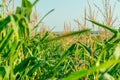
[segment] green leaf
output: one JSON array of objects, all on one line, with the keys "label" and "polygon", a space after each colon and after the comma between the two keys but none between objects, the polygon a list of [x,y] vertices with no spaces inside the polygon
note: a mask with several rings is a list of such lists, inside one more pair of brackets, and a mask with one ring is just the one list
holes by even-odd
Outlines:
[{"label": "green leaf", "polygon": [[14,70],[14,74],[18,73],[16,72],[21,72],[25,70],[30,62],[31,61],[37,59],[34,57],[29,57],[27,58],[22,61],[21,60],[21,64],[20,62],[17,66],[15,66]]},{"label": "green leaf", "polygon": [[28,8],[32,7],[32,5],[30,1],[28,0],[22,0],[22,7]]},{"label": "green leaf", "polygon": [[30,23],[30,16],[32,12],[32,7],[33,7],[31,2],[27,0],[22,0],[22,4],[21,7],[17,7],[16,12],[17,15],[18,13],[21,18],[25,17],[23,18],[26,18]]},{"label": "green leaf", "polygon": [[74,50],[76,48],[76,44],[72,44],[68,49],[63,55],[60,60],[55,66],[53,69],[53,71],[59,67],[59,66],[64,60],[67,56],[69,53],[70,55],[70,51],[71,53],[73,49]]},{"label": "green leaf", "polygon": [[15,15],[10,15],[5,18],[6,19],[0,20],[0,33],[5,27],[6,29],[8,24],[11,20],[11,17],[9,16],[13,16],[13,17],[15,20],[16,22],[18,19],[19,18]]},{"label": "green leaf", "polygon": [[[109,42],[113,40],[113,39],[117,37],[118,33],[119,32],[115,29],[111,28],[111,27],[100,23],[93,20],[87,20],[99,26],[108,30],[113,33],[115,34],[109,39],[108,40],[107,42]],[[106,44],[106,43],[105,42],[105,44]]]},{"label": "green leaf", "polygon": [[0,80],[2,77],[3,79],[6,73],[5,68],[0,66]]},{"label": "green leaf", "polygon": [[28,24],[25,18],[21,18],[19,21],[18,33],[20,38],[23,37],[28,37],[29,35],[29,29]]},{"label": "green leaf", "polygon": [[85,30],[75,31],[61,36],[57,37],[56,37],[47,41],[48,42],[61,39],[64,38],[71,36],[75,36],[76,35],[85,33],[90,31],[90,29],[83,29]]},{"label": "green leaf", "polygon": [[90,54],[92,54],[92,52],[89,46],[86,45],[80,42],[77,42],[82,45],[85,50]]},{"label": "green leaf", "polygon": [[26,17],[30,22],[30,16],[32,12],[32,3],[28,0],[22,0],[22,4],[21,11],[24,17]]},{"label": "green leaf", "polygon": [[93,20],[87,20],[97,25],[110,31],[116,34],[117,33],[119,32],[115,29],[111,28],[110,27],[100,23]]},{"label": "green leaf", "polygon": [[0,54],[4,48],[7,44],[12,36],[13,32],[14,32],[13,29],[10,29],[10,30],[3,40],[0,44]]},{"label": "green leaf", "polygon": [[117,36],[116,32],[109,40],[108,38],[108,42],[112,41],[113,39],[117,37]]},{"label": "green leaf", "polygon": [[35,71],[37,69],[41,66],[41,63],[38,63],[36,64],[31,68],[27,74],[29,76],[31,76]]},{"label": "green leaf", "polygon": [[94,66],[89,69],[83,69],[79,71],[77,71],[71,74],[67,77],[62,79],[63,80],[76,80],[81,79],[81,78],[89,75],[96,72],[102,70],[100,69],[105,69],[111,66],[112,65],[119,63],[120,63],[120,60],[110,60],[98,66]]},{"label": "green leaf", "polygon": [[10,78],[10,66],[4,66],[6,73],[4,77],[4,80],[9,80]]},{"label": "green leaf", "polygon": [[22,11],[21,7],[17,7],[16,10],[15,14],[19,14],[19,18],[20,17],[22,17],[20,15],[22,15]]},{"label": "green leaf", "polygon": [[42,37],[40,41],[42,42],[47,38],[49,34],[47,30],[45,34],[43,37]]},{"label": "green leaf", "polygon": [[100,80],[115,80],[115,78],[111,75],[109,73],[105,73],[105,74],[100,76],[99,79]]},{"label": "green leaf", "polygon": [[51,10],[43,16],[40,20],[34,27],[32,30],[36,29],[46,16],[50,14],[50,13],[54,11],[54,9]]},{"label": "green leaf", "polygon": [[120,59],[120,43],[118,43],[112,56],[111,55],[111,59],[116,59],[116,60]]},{"label": "green leaf", "polygon": [[32,5],[33,6],[39,1],[41,0],[35,0]]},{"label": "green leaf", "polygon": [[0,20],[0,32],[5,28],[6,28],[8,24],[10,21],[10,16],[6,17],[4,20]]}]

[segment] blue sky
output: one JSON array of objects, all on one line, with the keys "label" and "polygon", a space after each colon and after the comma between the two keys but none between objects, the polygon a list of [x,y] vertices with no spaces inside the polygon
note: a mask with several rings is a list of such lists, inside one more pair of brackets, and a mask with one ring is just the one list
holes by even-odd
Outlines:
[{"label": "blue sky", "polygon": [[[36,6],[38,11],[37,11],[40,15],[41,16],[42,16],[50,10],[53,9],[55,9],[55,11],[50,14],[45,18],[44,23],[49,26],[51,27],[49,28],[55,27],[55,29],[53,30],[58,31],[62,31],[63,29],[64,22],[66,22],[71,23],[73,28],[76,28],[77,25],[75,24],[74,19],[82,20],[84,12],[85,7],[86,8],[88,9],[88,5],[87,0],[40,0],[38,4]],[[117,14],[114,16],[118,16],[119,15],[120,3],[117,2],[117,0],[110,0],[111,2],[109,3],[113,6],[116,2],[116,10],[115,14]],[[93,8],[95,9],[95,6],[92,4],[95,4],[101,8],[102,6],[102,0],[89,0]]]},{"label": "blue sky", "polygon": [[79,18],[80,18],[83,12],[84,12],[84,8],[85,8],[87,2],[85,1],[87,0],[75,0],[77,1],[73,0],[51,0],[53,1],[49,0],[42,0],[37,4],[37,8],[38,12],[40,12],[41,15],[43,15],[49,11],[49,10],[54,9],[55,9],[55,11],[48,15],[44,21],[48,26],[55,27],[55,30],[61,30],[59,31],[63,30],[63,26],[65,21],[72,24],[74,20],[74,19]]},{"label": "blue sky", "polygon": [[[48,26],[51,28],[55,27],[54,30],[55,31],[61,31],[63,30],[64,22],[71,23],[72,27],[74,28],[78,27],[77,26],[74,21],[74,19],[78,19],[78,20],[82,21],[84,12],[84,10],[86,7],[88,12],[88,5],[87,0],[41,0],[37,3],[36,7],[37,9],[37,13],[41,16],[38,18],[40,18],[46,14],[46,13],[52,9],[55,9],[55,11],[50,14],[45,18],[43,22]],[[102,8],[102,0],[89,0],[92,6],[92,8],[97,10],[93,4],[95,4],[101,8]],[[116,2],[116,9],[115,16],[119,16],[120,2],[118,4],[117,0],[110,0],[111,2],[110,4],[113,6]],[[22,0],[15,0],[15,6],[20,5],[20,1]],[[30,1],[35,1],[33,0],[32,0]]]}]

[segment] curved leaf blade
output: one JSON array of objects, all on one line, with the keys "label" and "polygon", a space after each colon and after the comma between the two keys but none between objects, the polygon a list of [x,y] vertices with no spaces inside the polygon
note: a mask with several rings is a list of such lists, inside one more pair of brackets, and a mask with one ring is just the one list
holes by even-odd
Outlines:
[{"label": "curved leaf blade", "polygon": [[109,27],[110,26],[105,25],[93,20],[87,20],[97,25],[110,31],[113,33],[116,33],[114,34],[118,33],[118,31],[114,29]]},{"label": "curved leaf blade", "polygon": [[94,66],[87,70],[88,69],[84,69],[73,73],[67,77],[62,79],[63,80],[77,80],[83,77],[91,74],[97,71],[100,71],[101,69],[105,69],[112,65],[119,63],[120,63],[120,60],[110,60],[98,66]]},{"label": "curved leaf blade", "polygon": [[58,37],[56,37],[45,42],[48,42],[61,39],[64,38],[76,35],[85,33],[90,31],[90,29],[86,29],[78,31],[77,31],[66,34]]}]

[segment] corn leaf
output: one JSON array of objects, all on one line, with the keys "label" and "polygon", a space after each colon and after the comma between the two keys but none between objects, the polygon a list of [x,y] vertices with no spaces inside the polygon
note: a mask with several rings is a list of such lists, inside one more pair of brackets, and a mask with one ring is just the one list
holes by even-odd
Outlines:
[{"label": "corn leaf", "polygon": [[71,74],[67,77],[62,79],[63,80],[77,80],[81,78],[96,72],[96,71],[100,71],[101,69],[105,69],[114,64],[120,63],[120,60],[110,60],[98,66],[94,66],[87,70],[88,69],[83,69],[79,71],[75,72]]},{"label": "corn leaf", "polygon": [[114,29],[109,27],[110,26],[105,25],[93,20],[87,20],[97,25],[110,31],[116,34],[117,32],[118,34],[118,31]]},{"label": "corn leaf", "polygon": [[0,44],[0,54],[4,48],[4,46],[5,48],[7,44],[12,36],[14,31],[12,30],[14,29],[10,29],[10,30],[3,40]]},{"label": "corn leaf", "polygon": [[35,60],[37,58],[33,57],[29,57],[27,58],[22,61],[21,60],[21,64],[20,62],[19,64],[15,66],[14,70],[14,74],[16,74],[18,72],[24,71],[27,67],[31,60]]},{"label": "corn leaf", "polygon": [[0,66],[0,80],[2,77],[3,79],[6,73],[5,68]]},{"label": "corn leaf", "polygon": [[90,31],[90,29],[85,29],[83,30],[77,31],[66,34],[58,37],[56,37],[47,41],[48,42],[52,41],[57,40],[68,37],[73,36],[80,34],[82,34]]}]

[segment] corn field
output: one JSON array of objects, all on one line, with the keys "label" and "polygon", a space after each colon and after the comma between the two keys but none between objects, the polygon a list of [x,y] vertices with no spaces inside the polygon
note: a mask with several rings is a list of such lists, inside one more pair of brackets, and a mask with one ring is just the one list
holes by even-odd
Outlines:
[{"label": "corn field", "polygon": [[[49,14],[55,10],[53,9],[51,10],[42,17],[38,22],[33,25],[31,25],[31,19],[32,9],[36,4],[39,0],[35,0],[33,3],[28,0],[21,0],[22,2],[20,7],[17,7],[15,11],[14,10],[10,13],[9,14],[5,14],[5,6],[6,0],[3,0],[1,5],[0,7],[2,10],[0,14],[0,80],[120,80],[120,29],[114,29],[110,23],[112,23],[112,15],[108,15],[109,11],[111,11],[112,10],[107,10],[106,12],[105,23],[97,22],[91,9],[90,10],[90,15],[88,19],[86,17],[84,24],[80,24],[80,22],[76,20],[74,21],[78,24],[79,28],[78,31],[71,31],[73,30],[68,31],[66,30],[63,34],[55,36],[54,33],[49,30],[45,30],[38,32],[36,32],[36,30],[42,22],[45,17]],[[93,29],[96,25],[97,26],[101,29],[103,29],[103,33],[93,34],[90,33],[91,29],[87,28],[86,21],[91,22]],[[85,18],[86,16],[86,10],[85,12]],[[15,0],[10,0],[13,1]],[[66,27],[68,26],[63,26]]]}]

